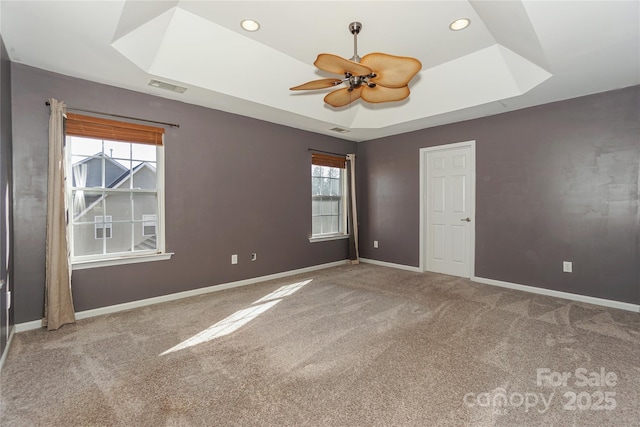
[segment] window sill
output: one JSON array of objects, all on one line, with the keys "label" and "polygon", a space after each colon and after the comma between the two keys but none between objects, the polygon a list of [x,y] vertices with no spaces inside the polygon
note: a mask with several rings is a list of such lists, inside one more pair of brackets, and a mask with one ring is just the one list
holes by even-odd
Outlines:
[{"label": "window sill", "polygon": [[161,253],[159,254],[137,255],[138,256],[122,257],[105,259],[95,260],[77,261],[72,263],[72,270],[78,270],[120,265],[157,261],[168,260],[172,257],[173,253]]},{"label": "window sill", "polygon": [[327,235],[323,236],[311,237],[309,238],[309,242],[313,243],[317,242],[330,241],[335,240],[348,239],[350,235],[346,234],[337,234],[335,235]]}]

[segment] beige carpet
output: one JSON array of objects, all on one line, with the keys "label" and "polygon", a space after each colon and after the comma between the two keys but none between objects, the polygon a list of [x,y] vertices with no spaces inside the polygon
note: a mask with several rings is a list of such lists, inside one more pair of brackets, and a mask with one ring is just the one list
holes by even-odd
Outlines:
[{"label": "beige carpet", "polygon": [[636,426],[640,424],[640,314],[492,287],[448,276],[414,273],[370,265],[345,266],[80,321],[55,332],[31,331],[16,335],[1,374],[0,423],[4,426],[68,426],[72,425],[171,426],[317,425],[340,426]]}]

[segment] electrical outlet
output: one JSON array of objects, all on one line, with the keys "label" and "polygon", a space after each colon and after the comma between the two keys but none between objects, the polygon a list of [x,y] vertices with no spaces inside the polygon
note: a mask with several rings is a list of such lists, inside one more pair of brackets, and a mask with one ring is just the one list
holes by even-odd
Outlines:
[{"label": "electrical outlet", "polygon": [[237,264],[238,262],[238,256],[237,254],[233,254],[231,257],[231,264]]},{"label": "electrical outlet", "polygon": [[563,261],[563,272],[572,273],[572,262],[567,261]]},{"label": "electrical outlet", "polygon": [[378,241],[376,240],[374,240],[373,245],[374,248],[378,248]]},{"label": "electrical outlet", "polygon": [[251,256],[251,261],[255,261],[257,259],[257,255],[256,253],[252,253]]}]

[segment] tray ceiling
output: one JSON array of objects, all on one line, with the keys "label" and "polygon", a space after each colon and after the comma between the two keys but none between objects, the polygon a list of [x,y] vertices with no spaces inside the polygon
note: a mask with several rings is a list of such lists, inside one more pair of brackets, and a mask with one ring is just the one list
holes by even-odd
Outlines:
[{"label": "tray ceiling", "polygon": [[[361,141],[623,87],[640,84],[640,3],[633,1],[412,1],[342,2],[320,1],[257,2],[235,1],[43,1],[0,1],[0,30],[12,61],[64,74],[347,139]],[[335,77],[312,66],[318,53],[332,53],[348,58],[353,54],[353,38],[346,27],[356,19],[364,25],[357,42],[360,56],[373,51],[415,57],[423,63],[422,71],[410,82],[411,96],[404,101],[373,105],[358,101],[338,109],[325,105],[322,99],[328,91],[292,92],[288,88],[313,79]],[[151,78],[188,88],[181,94],[148,86]],[[260,31],[249,33],[240,28],[240,21],[249,17],[260,22]],[[471,19],[471,25],[463,31],[451,31],[448,24],[461,17]],[[338,127],[349,131],[340,135],[329,129]]]}]

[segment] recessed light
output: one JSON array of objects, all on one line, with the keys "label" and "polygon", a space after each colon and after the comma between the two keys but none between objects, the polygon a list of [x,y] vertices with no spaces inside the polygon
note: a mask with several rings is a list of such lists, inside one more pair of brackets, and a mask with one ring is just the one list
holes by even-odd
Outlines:
[{"label": "recessed light", "polygon": [[241,22],[241,27],[245,30],[250,32],[254,32],[260,29],[260,25],[257,21],[250,19],[246,19],[242,21]]},{"label": "recessed light", "polygon": [[470,20],[466,18],[461,18],[452,22],[449,26],[452,31],[458,31],[462,30],[466,28],[470,25]]}]

